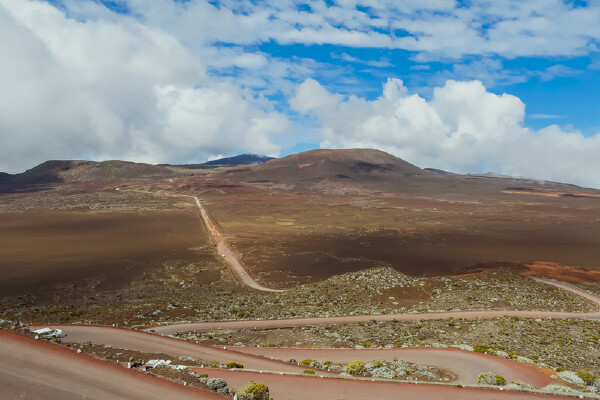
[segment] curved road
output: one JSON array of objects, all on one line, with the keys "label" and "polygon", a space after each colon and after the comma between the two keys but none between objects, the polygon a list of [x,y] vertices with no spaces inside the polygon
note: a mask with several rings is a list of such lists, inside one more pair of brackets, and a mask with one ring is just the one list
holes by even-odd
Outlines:
[{"label": "curved road", "polygon": [[[234,330],[243,329],[262,329],[283,328],[365,322],[371,320],[380,321],[403,321],[434,320],[452,318],[475,319],[473,318],[485,319],[498,318],[508,316],[514,316],[526,318],[557,319],[574,318],[600,320],[600,311],[589,313],[584,313],[549,311],[527,311],[494,310],[490,311],[472,311],[450,312],[420,313],[373,315],[363,315],[328,317],[296,318],[290,319],[221,321],[188,323],[151,327],[157,333],[169,335],[180,333],[230,329]],[[532,278],[537,281],[558,287],[588,300],[600,306],[600,297],[572,285],[543,278]]]},{"label": "curved road", "polygon": [[[144,352],[164,353],[175,357],[190,356],[207,362],[214,360],[226,363],[231,361],[240,362],[248,369],[277,372],[302,373],[306,367],[284,362],[276,359],[315,359],[323,362],[327,360],[337,363],[346,364],[353,360],[358,359],[364,362],[377,359],[391,360],[395,357],[407,361],[435,367],[446,371],[455,376],[453,383],[460,384],[476,384],[478,376],[481,372],[491,372],[502,375],[509,381],[521,381],[540,388],[551,382],[549,378],[536,367],[504,358],[463,350],[443,348],[406,348],[384,349],[302,349],[280,348],[257,348],[224,346],[209,346],[188,341],[120,328],[76,325],[53,325],[49,327],[62,329],[66,336],[62,342],[67,343],[91,342],[110,345],[117,348],[131,348]],[[334,377],[337,373],[317,369],[319,375]]]},{"label": "curved road", "polygon": [[333,400],[337,399],[354,400],[374,399],[381,400],[535,400],[573,400],[573,397],[542,395],[544,394],[477,388],[459,388],[455,386],[427,384],[414,384],[384,381],[368,381],[352,379],[344,380],[332,378],[322,378],[307,376],[260,374],[255,372],[243,371],[200,369],[192,368],[198,372],[202,372],[214,377],[219,377],[226,380],[230,385],[240,388],[250,380],[265,384],[269,387],[270,395],[277,400]]},{"label": "curved road", "polygon": [[195,200],[196,204],[200,211],[202,219],[205,225],[217,247],[217,251],[228,265],[236,278],[247,286],[260,291],[271,292],[283,292],[283,290],[269,288],[262,285],[253,279],[237,255],[229,245],[217,225],[209,215],[205,208],[202,205],[198,197],[194,196],[190,196]]}]

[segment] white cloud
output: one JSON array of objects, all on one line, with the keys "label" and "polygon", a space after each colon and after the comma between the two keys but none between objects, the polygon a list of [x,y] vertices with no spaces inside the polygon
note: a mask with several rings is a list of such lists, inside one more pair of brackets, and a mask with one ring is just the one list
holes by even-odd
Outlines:
[{"label": "white cloud", "polygon": [[411,94],[399,79],[389,79],[384,86],[382,95],[371,101],[356,97],[345,97],[331,93],[314,80],[307,80],[300,86],[296,95],[290,102],[293,109],[314,116],[321,124],[322,148],[343,148],[364,147],[381,149],[423,167],[431,167],[457,172],[494,172],[581,184],[600,188],[600,134],[586,138],[580,132],[566,132],[554,124],[537,132],[524,126],[525,104],[517,97],[507,94],[498,95],[487,91],[480,81],[463,82],[448,80],[445,85],[434,89],[432,99],[428,101],[416,94]]},{"label": "white cloud", "polygon": [[[324,0],[265,2],[246,0],[209,2],[205,0],[193,0],[181,3],[170,0],[127,0],[128,7],[150,25],[160,27],[183,39],[208,43],[224,42],[244,45],[275,41],[282,44],[329,44],[356,47],[403,49],[416,52],[416,60],[460,59],[466,55],[501,56],[509,58],[525,56],[571,56],[584,55],[596,51],[600,40],[600,5],[591,1],[586,7],[576,7],[570,2],[559,0],[534,0],[525,2],[518,0],[473,2],[468,8],[453,0],[427,1],[394,1],[350,0],[338,1],[331,5]],[[311,10],[300,7],[307,4]]]},{"label": "white cloud", "polygon": [[[121,158],[139,161],[160,162],[202,161],[211,156],[247,149],[258,153],[277,154],[280,148],[272,143],[271,136],[288,130],[288,120],[266,100],[231,83],[220,82],[206,72],[205,62],[186,48],[172,35],[160,29],[147,26],[128,16],[111,13],[109,19],[100,10],[89,20],[67,18],[63,12],[45,2],[20,0],[0,0],[0,141],[0,171],[19,172],[39,162],[54,158]],[[237,54],[237,63],[249,68],[259,68],[266,62],[261,55]]]}]

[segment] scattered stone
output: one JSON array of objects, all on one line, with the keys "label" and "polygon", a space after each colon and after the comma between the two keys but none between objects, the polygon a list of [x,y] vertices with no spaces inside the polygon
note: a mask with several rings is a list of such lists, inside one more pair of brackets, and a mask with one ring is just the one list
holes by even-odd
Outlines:
[{"label": "scattered stone", "polygon": [[226,381],[220,378],[211,378],[206,381],[206,384],[210,389],[215,391],[221,394],[228,394],[229,392],[228,386]]},{"label": "scattered stone", "polygon": [[573,384],[580,385],[585,385],[585,384],[584,380],[580,377],[579,378],[578,374],[572,371],[562,371],[558,373],[559,377],[566,382]]}]

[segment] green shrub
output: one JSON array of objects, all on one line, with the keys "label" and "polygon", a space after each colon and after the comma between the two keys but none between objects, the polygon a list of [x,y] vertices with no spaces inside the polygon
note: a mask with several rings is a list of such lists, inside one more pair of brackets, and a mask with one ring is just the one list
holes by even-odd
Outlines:
[{"label": "green shrub", "polygon": [[302,360],[300,364],[305,366],[309,366],[310,364],[314,362],[314,360],[310,359],[304,359],[306,360]]},{"label": "green shrub", "polygon": [[354,360],[347,365],[348,369],[348,373],[354,375],[362,375],[366,372],[366,368],[364,364],[358,360]]},{"label": "green shrub", "polygon": [[496,380],[496,385],[502,386],[506,385],[506,380],[503,376],[499,375],[497,375],[495,376]]},{"label": "green shrub", "polygon": [[199,375],[198,373],[198,378],[208,378],[208,374],[204,373],[200,373]]},{"label": "green shrub", "polygon": [[311,369],[306,369],[302,372],[305,374],[315,374],[315,371]]},{"label": "green shrub", "polygon": [[235,393],[238,400],[269,400],[269,390],[267,386],[263,384],[259,384],[252,381],[249,381],[247,385],[243,388],[239,390]]},{"label": "green shrub", "polygon": [[596,378],[596,376],[594,374],[587,371],[578,371],[577,374],[585,383],[587,385],[591,385],[595,382]]},{"label": "green shrub", "polygon": [[226,362],[226,367],[231,369],[234,368],[235,368],[239,369],[244,368],[243,364],[235,362],[228,362],[227,364]]},{"label": "green shrub", "polygon": [[496,354],[496,352],[494,348],[490,345],[476,344],[473,348],[475,352],[491,354]]}]

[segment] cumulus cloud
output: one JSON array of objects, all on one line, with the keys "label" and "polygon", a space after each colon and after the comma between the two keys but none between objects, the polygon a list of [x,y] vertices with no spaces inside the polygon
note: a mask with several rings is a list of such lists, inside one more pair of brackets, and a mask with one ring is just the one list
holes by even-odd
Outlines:
[{"label": "cumulus cloud", "polygon": [[[214,155],[225,154],[240,149],[275,155],[281,150],[271,139],[273,135],[286,131],[289,122],[268,101],[232,83],[220,82],[209,75],[203,60],[183,45],[177,38],[161,29],[150,27],[129,16],[110,13],[110,19],[100,12],[91,19],[70,18],[62,11],[45,2],[20,0],[0,0],[0,134],[0,171],[17,172],[51,158],[119,158],[152,162],[170,162],[203,161]],[[255,69],[265,62],[259,57],[239,57],[239,61]]]},{"label": "cumulus cloud", "polygon": [[361,147],[381,149],[422,167],[432,167],[460,173],[493,171],[506,174],[567,182],[596,187],[600,187],[600,133],[586,138],[579,132],[567,132],[555,125],[536,131],[524,126],[525,104],[517,97],[507,94],[500,95],[489,92],[480,81],[447,81],[444,86],[435,88],[430,100],[409,92],[400,79],[389,79],[385,84],[381,95],[373,101],[354,96],[346,97],[330,92],[313,79],[307,79],[289,102],[297,112],[311,115],[320,121],[321,148],[348,148]]}]

